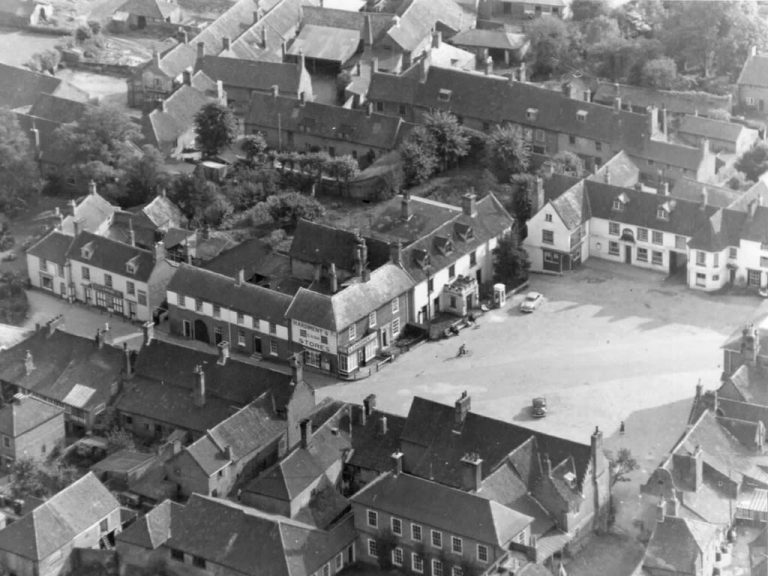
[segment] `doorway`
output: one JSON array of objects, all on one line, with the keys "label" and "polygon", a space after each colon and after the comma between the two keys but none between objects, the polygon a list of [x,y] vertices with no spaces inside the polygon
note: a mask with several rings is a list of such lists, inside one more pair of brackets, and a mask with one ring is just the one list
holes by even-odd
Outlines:
[{"label": "doorway", "polygon": [[146,17],[144,16],[138,16],[137,21],[137,27],[140,29],[144,29],[146,26]]},{"label": "doorway", "polygon": [[197,319],[194,323],[194,338],[199,341],[207,343],[210,343],[207,327],[203,320]]},{"label": "doorway", "polygon": [[253,339],[253,353],[257,354],[261,354],[262,352],[262,342],[260,337],[258,336],[254,336]]},{"label": "doorway", "polygon": [[183,330],[183,336],[186,338],[192,338],[192,327],[191,323],[187,320],[183,320],[182,322]]},{"label": "doorway", "polygon": [[632,248],[630,245],[626,245],[625,248],[625,263],[630,264],[632,263]]},{"label": "doorway", "polygon": [[383,328],[380,330],[381,348],[387,348],[389,345],[388,330],[387,328]]}]

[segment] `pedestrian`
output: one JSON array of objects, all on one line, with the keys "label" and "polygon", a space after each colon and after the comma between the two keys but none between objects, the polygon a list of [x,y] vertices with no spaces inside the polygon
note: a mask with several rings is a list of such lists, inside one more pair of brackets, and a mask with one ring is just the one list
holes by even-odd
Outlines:
[{"label": "pedestrian", "polygon": [[105,332],[109,332],[110,328],[109,322],[105,322]]},{"label": "pedestrian", "polygon": [[622,436],[625,432],[625,422],[623,421],[621,421],[620,428],[620,433]]}]

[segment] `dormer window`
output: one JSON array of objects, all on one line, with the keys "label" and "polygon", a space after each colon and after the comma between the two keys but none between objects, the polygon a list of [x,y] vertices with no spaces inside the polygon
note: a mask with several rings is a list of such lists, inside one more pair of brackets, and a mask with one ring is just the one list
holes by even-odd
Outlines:
[{"label": "dormer window", "polygon": [[422,249],[417,249],[413,251],[415,263],[423,269],[430,266],[430,255],[426,250]]},{"label": "dormer window", "polygon": [[136,273],[138,265],[137,266],[137,261],[138,257],[133,257],[135,258],[132,258],[126,262],[126,271],[127,273],[132,275]]},{"label": "dormer window", "polygon": [[668,221],[669,219],[669,214],[665,208],[660,206],[657,210],[657,218],[660,220]]},{"label": "dormer window", "polygon": [[621,193],[618,197],[614,199],[612,208],[616,211],[623,211],[625,206],[625,205],[629,203],[629,197],[625,193]]},{"label": "dormer window", "polygon": [[465,242],[473,238],[474,238],[474,232],[472,227],[466,224],[460,222],[456,222],[454,226],[455,233],[457,237],[461,240]]},{"label": "dormer window", "polygon": [[537,119],[538,113],[538,109],[534,108],[528,108],[526,111],[526,115],[527,119],[531,121],[535,121]]},{"label": "dormer window", "polygon": [[451,100],[452,92],[451,90],[447,89],[440,89],[438,93],[438,100],[442,102],[448,102]]},{"label": "dormer window", "polygon": [[588,112],[584,110],[578,110],[576,116],[578,121],[581,122],[586,122]]},{"label": "dormer window", "polygon": [[453,252],[454,247],[452,242],[450,238],[440,237],[435,237],[435,246],[440,253],[445,256]]},{"label": "dormer window", "polygon": [[81,257],[87,260],[90,260],[93,254],[94,250],[93,242],[89,242],[81,247]]}]

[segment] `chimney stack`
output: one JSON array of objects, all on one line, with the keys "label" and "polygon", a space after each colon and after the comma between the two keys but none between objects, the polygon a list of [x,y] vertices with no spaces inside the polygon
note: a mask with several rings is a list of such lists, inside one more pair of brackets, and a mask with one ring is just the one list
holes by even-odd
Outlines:
[{"label": "chimney stack", "polygon": [[462,210],[465,215],[471,217],[477,217],[477,197],[474,192],[470,192],[462,195]]},{"label": "chimney stack", "polygon": [[222,51],[226,51],[230,50],[231,42],[230,38],[228,37],[223,37],[222,40]]},{"label": "chimney stack", "polygon": [[366,104],[365,109],[366,117],[370,118],[372,116],[373,110],[373,102],[369,101]]},{"label": "chimney stack", "polygon": [[299,423],[300,427],[301,437],[301,447],[306,450],[310,444],[313,431],[312,430],[312,422],[310,419],[306,418]]},{"label": "chimney stack", "polygon": [[135,232],[133,227],[132,218],[130,218],[129,221],[129,242],[132,247],[136,247],[135,236]]},{"label": "chimney stack", "polygon": [[392,470],[393,476],[397,477],[402,472],[403,466],[403,453],[399,451],[395,451],[391,456],[392,464]]},{"label": "chimney stack", "polygon": [[610,166],[606,166],[604,169],[604,182],[607,184],[611,184],[611,177]]},{"label": "chimney stack", "polygon": [[89,194],[94,196],[97,192],[97,186],[95,181],[90,179],[89,184]]},{"label": "chimney stack", "polygon": [[158,262],[166,258],[166,254],[164,242],[159,241],[155,243],[155,261]]},{"label": "chimney stack", "polygon": [[383,436],[384,436],[388,433],[387,417],[383,415],[379,417],[379,434]]},{"label": "chimney stack", "polygon": [[194,370],[195,378],[195,387],[193,393],[193,402],[196,407],[201,407],[205,406],[206,399],[205,380],[205,376],[202,365],[196,365]]},{"label": "chimney stack", "polygon": [[34,126],[30,130],[30,135],[35,151],[39,151],[40,147],[40,137],[39,130]]},{"label": "chimney stack", "polygon": [[232,449],[231,445],[228,445],[224,447],[223,452],[224,459],[229,462],[233,462],[234,461]]},{"label": "chimney stack", "polygon": [[411,200],[409,191],[403,191],[403,196],[401,202],[401,219],[406,222],[410,220],[411,216],[411,208],[410,206]]},{"label": "chimney stack", "polygon": [[289,362],[291,367],[292,384],[297,385],[304,382],[303,373],[303,359],[300,351],[292,355]]},{"label": "chimney stack", "polygon": [[133,367],[131,359],[131,352],[128,348],[127,343],[123,343],[124,368],[124,379],[130,379],[133,375]]},{"label": "chimney stack", "polygon": [[376,73],[379,71],[378,58],[379,57],[373,56],[370,59],[371,70],[372,74]]},{"label": "chimney stack", "polygon": [[102,349],[104,344],[104,335],[99,327],[98,329],[97,327],[94,340],[96,348],[98,349]]},{"label": "chimney stack", "polygon": [[622,110],[622,101],[621,97],[618,96],[614,98],[614,108],[617,112]]},{"label": "chimney stack", "polygon": [[154,339],[154,323],[151,321],[147,321],[142,325],[143,331],[143,346],[149,346]]},{"label": "chimney stack", "polygon": [[200,60],[205,56],[205,43],[203,42],[198,42],[197,45],[197,59]]},{"label": "chimney stack", "polygon": [[702,210],[706,209],[706,208],[708,204],[708,191],[706,187],[707,186],[703,186],[701,196],[702,200],[702,204],[701,206]]},{"label": "chimney stack", "polygon": [[543,454],[542,457],[543,473],[545,477],[551,478],[552,474],[551,462],[549,458],[548,454]]},{"label": "chimney stack", "polygon": [[667,500],[667,516],[672,517],[678,517],[678,502],[677,497],[673,496]]},{"label": "chimney stack", "polygon": [[301,91],[299,94],[299,105],[302,107],[304,107],[306,103],[305,91]]},{"label": "chimney stack", "polygon": [[438,50],[441,46],[442,40],[442,35],[441,31],[434,30],[432,34],[432,47]]},{"label": "chimney stack", "polygon": [[160,55],[157,49],[153,49],[152,58],[154,63],[156,67],[160,67]]},{"label": "chimney stack", "polygon": [[238,287],[243,286],[245,282],[245,270],[242,268],[238,270],[237,276],[235,281],[235,285]]},{"label": "chimney stack", "polygon": [[25,357],[25,373],[28,377],[35,368],[34,362],[33,360],[33,356],[30,350],[27,349]]},{"label": "chimney stack", "polygon": [[277,85],[272,85],[271,87],[273,99],[277,99],[279,95],[279,86]]},{"label": "chimney stack", "polygon": [[489,75],[493,73],[493,59],[490,55],[485,59],[484,64],[484,71],[485,75]]},{"label": "chimney stack", "polygon": [[455,403],[455,419],[454,424],[457,429],[462,426],[468,413],[471,408],[471,398],[465,390],[460,397]]},{"label": "chimney stack", "polygon": [[338,290],[338,277],[335,263],[331,263],[329,267],[329,289],[332,295],[339,291]]},{"label": "chimney stack", "polygon": [[587,89],[583,91],[583,100],[586,102],[591,102],[592,96],[591,90]]},{"label": "chimney stack", "polygon": [[187,67],[183,72],[183,84],[187,86],[191,86],[192,74],[192,67]]},{"label": "chimney stack", "polygon": [[527,81],[527,67],[525,62],[521,62],[518,72],[519,78],[519,82],[524,83],[528,82]]},{"label": "chimney stack", "polygon": [[230,356],[230,343],[226,340],[222,340],[218,345],[218,356],[217,365],[225,365]]},{"label": "chimney stack", "polygon": [[298,63],[299,71],[305,70],[306,66],[305,65],[305,56],[302,50],[301,52],[300,50],[298,58]]},{"label": "chimney stack", "polygon": [[461,485],[463,490],[474,492],[480,488],[482,483],[482,460],[478,453],[466,453],[461,459],[462,468]]},{"label": "chimney stack", "polygon": [[665,518],[665,504],[663,499],[656,505],[656,521],[659,523],[664,522]]},{"label": "chimney stack", "polygon": [[376,402],[376,394],[369,394],[363,401],[364,412],[366,417],[370,417],[375,410]]},{"label": "chimney stack", "polygon": [[399,241],[395,242],[391,242],[389,245],[390,253],[390,259],[392,263],[399,266],[403,266],[402,255],[402,243]]}]

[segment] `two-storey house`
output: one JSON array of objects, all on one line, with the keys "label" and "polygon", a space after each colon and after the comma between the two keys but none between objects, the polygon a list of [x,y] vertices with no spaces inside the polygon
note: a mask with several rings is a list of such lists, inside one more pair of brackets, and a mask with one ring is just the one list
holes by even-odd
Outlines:
[{"label": "two-storey house", "polygon": [[71,285],[69,265],[67,254],[69,248],[73,241],[73,237],[57,230],[53,230],[29,248],[26,253],[28,277],[31,286],[47,291],[68,299],[71,295],[70,289]]},{"label": "two-storey house", "polygon": [[288,322],[284,316],[293,300],[288,295],[246,282],[243,269],[239,269],[237,278],[181,263],[167,287],[168,312],[171,334],[217,346],[226,340],[232,352],[276,358],[287,359],[291,351]]},{"label": "two-storey house", "polygon": [[768,55],[758,53],[756,47],[752,47],[737,80],[737,100],[739,108],[742,112],[749,114],[756,114],[762,116],[768,111]]},{"label": "two-storey house", "polygon": [[[363,268],[360,275],[351,279],[346,287],[339,287],[335,264],[331,263],[327,270],[327,278],[322,278],[320,282],[327,281],[327,291],[323,292],[302,288],[297,292],[285,314],[291,323],[290,331],[292,343],[298,351],[302,352],[307,365],[347,377],[353,375],[361,368],[373,361],[379,353],[393,345],[409,320],[409,308],[408,295],[413,286],[412,278],[402,267],[389,262],[371,272]],[[359,260],[362,264],[368,261],[364,255]]]},{"label": "two-storey house", "polygon": [[17,393],[11,401],[0,408],[0,437],[3,441],[0,445],[0,467],[6,470],[18,459],[32,459],[44,462],[57,447],[64,446],[65,433],[64,410],[38,398]]},{"label": "two-storey house", "polygon": [[57,576],[68,573],[74,568],[72,558],[75,548],[101,548],[115,545],[115,537],[122,529],[120,504],[101,482],[91,472],[38,506],[15,522],[0,530],[0,565],[6,572],[23,576]]},{"label": "two-storey house", "polygon": [[155,244],[155,253],[87,232],[81,232],[68,248],[67,257],[70,263],[71,293],[74,299],[125,317],[132,320],[148,321],[152,318],[156,310],[166,297],[165,290],[177,267],[165,259],[165,252],[162,242]]}]

